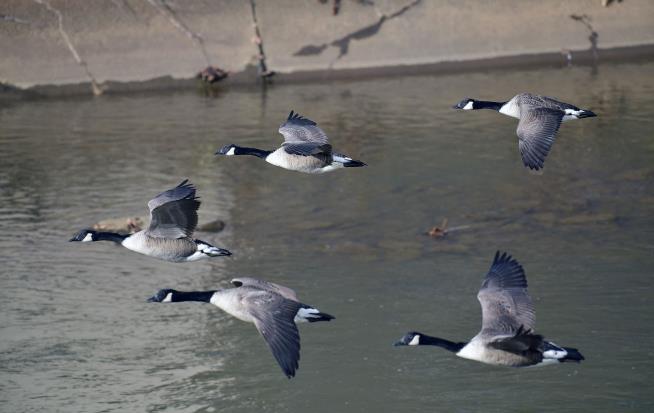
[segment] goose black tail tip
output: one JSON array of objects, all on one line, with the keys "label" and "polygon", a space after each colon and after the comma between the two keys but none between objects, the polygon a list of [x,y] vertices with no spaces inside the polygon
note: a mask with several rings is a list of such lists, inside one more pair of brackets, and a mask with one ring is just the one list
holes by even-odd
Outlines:
[{"label": "goose black tail tip", "polygon": [[346,167],[362,167],[367,166],[367,164],[363,162],[356,160],[349,160],[343,164],[345,168]]},{"label": "goose black tail tip", "polygon": [[560,361],[565,362],[574,362],[579,363],[584,360],[585,360],[584,356],[577,350],[579,349],[571,348],[564,348],[567,352],[568,354]]},{"label": "goose black tail tip", "polygon": [[320,312],[321,313],[311,314],[311,317],[307,317],[307,321],[311,323],[321,321],[330,321],[334,319],[335,319],[335,317],[329,314]]}]

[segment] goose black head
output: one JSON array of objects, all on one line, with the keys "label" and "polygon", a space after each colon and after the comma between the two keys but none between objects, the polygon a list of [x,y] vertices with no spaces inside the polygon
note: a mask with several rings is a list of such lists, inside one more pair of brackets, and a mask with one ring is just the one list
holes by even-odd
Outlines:
[{"label": "goose black head", "polygon": [[419,345],[420,343],[420,339],[422,335],[422,333],[416,332],[410,332],[406,334],[405,334],[400,340],[394,343],[394,346],[408,346]]},{"label": "goose black head", "polygon": [[168,302],[172,302],[173,293],[177,292],[176,291],[172,289],[161,289],[153,296],[151,297],[146,301],[151,302],[161,302],[159,303]]},{"label": "goose black head", "polygon": [[229,144],[224,146],[214,154],[217,155],[228,155],[226,156],[235,155],[236,153],[236,149],[237,149],[236,145],[232,144]]},{"label": "goose black head", "polygon": [[476,101],[470,98],[466,98],[457,104],[457,105],[453,106],[454,109],[469,110],[476,109],[474,105]]},{"label": "goose black head", "polygon": [[98,240],[97,236],[97,232],[89,229],[84,229],[79,232],[68,241],[71,242],[85,242],[96,241]]}]

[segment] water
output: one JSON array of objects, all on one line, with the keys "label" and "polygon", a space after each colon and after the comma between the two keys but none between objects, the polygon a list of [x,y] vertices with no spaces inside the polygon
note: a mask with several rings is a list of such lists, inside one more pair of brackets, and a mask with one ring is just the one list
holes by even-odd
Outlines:
[{"label": "water", "polygon": [[[627,63],[588,68],[567,68],[294,85],[232,90],[208,98],[199,93],[132,95],[22,102],[0,107],[0,411],[346,412],[445,411],[459,412],[590,411],[652,411],[654,407],[652,276],[654,267],[654,81],[654,63]],[[560,344],[580,348],[587,361],[540,369],[503,369],[459,359],[438,348],[394,348],[390,345],[407,331],[416,330],[458,341],[473,337],[481,323],[476,291],[496,249],[509,250],[525,267],[538,317],[537,331]],[[186,264],[160,262],[105,243],[83,244],[66,242],[75,231],[105,218],[145,214],[148,198],[188,177],[195,183],[202,200],[200,222],[223,219],[228,225],[220,234],[199,233],[197,237],[234,251],[234,257]],[[160,305],[145,302],[158,288],[216,289],[238,275],[256,276],[293,287],[304,301],[336,316],[335,322],[301,325],[302,355],[297,378],[287,381],[253,326],[234,319],[209,305],[190,303]],[[595,111],[600,117],[563,124],[542,176],[530,174],[519,161],[515,121],[489,111],[461,112],[449,108],[464,97],[507,99],[520,90],[544,93]],[[254,158],[216,158],[213,151],[230,142],[270,149],[282,141],[276,130],[291,108],[319,122],[336,149],[368,163],[368,167],[312,177],[272,167]],[[470,226],[441,239],[432,239],[423,233],[445,217],[451,226]]]}]

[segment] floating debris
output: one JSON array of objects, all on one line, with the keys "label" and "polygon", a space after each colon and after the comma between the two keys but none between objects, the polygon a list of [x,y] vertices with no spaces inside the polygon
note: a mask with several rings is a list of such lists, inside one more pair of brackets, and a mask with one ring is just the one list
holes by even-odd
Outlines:
[{"label": "floating debris", "polygon": [[209,84],[213,84],[226,78],[229,76],[229,72],[222,69],[216,66],[208,66],[203,70],[196,75],[196,77]]},{"label": "floating debris", "polygon": [[425,233],[431,237],[438,238],[445,237],[448,233],[470,228],[470,225],[466,225],[448,228],[448,219],[444,218],[439,226],[435,226]]},{"label": "floating debris", "polygon": [[435,226],[430,229],[427,233],[429,236],[434,237],[444,237],[447,233],[447,227],[448,221],[445,217],[442,221],[440,226]]},{"label": "floating debris", "polygon": [[204,232],[211,232],[215,233],[220,232],[224,229],[226,225],[224,221],[220,220],[213,220],[215,221],[208,222],[202,225],[198,226],[197,231]]}]

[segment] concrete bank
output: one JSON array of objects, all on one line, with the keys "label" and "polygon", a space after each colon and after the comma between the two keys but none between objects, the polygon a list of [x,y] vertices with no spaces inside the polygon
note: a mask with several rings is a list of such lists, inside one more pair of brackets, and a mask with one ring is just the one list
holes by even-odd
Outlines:
[{"label": "concrete bank", "polygon": [[[377,69],[391,68],[394,73],[410,72],[412,67],[465,67],[465,62],[496,61],[501,64],[528,62],[536,54],[564,60],[603,58],[604,50],[614,49],[635,55],[650,53],[654,44],[654,0],[611,1],[603,0],[493,1],[459,0],[286,0],[5,0],[0,5],[0,83],[0,94],[12,90],[48,86],[69,86],[40,89],[54,93],[75,90],[90,94],[92,82],[96,93],[136,88],[159,88],[183,86],[210,63],[232,72],[228,83],[256,83],[262,56],[268,69],[277,72],[276,79],[288,80],[370,72]],[[259,42],[263,45],[264,56],[260,55]]]}]

